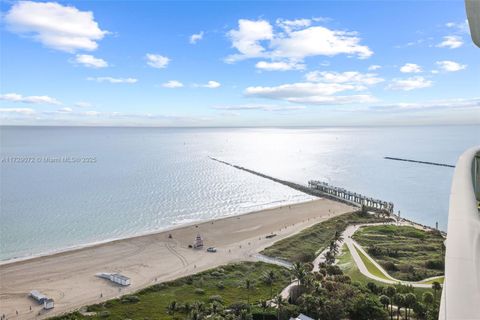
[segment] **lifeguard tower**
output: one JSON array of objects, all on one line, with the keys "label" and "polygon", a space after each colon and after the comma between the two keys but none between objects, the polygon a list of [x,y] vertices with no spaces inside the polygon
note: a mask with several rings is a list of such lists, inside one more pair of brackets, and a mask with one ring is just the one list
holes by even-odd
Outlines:
[{"label": "lifeguard tower", "polygon": [[197,249],[198,248],[202,248],[204,244],[203,241],[203,240],[200,234],[197,234],[195,241],[193,245],[193,248]]}]

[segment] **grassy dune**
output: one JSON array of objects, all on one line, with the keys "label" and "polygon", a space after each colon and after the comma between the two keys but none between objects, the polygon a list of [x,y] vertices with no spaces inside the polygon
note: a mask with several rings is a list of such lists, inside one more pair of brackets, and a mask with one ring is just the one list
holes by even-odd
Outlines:
[{"label": "grassy dune", "polygon": [[381,225],[383,226],[372,226],[362,228],[355,233],[353,237],[368,253],[375,260],[393,277],[397,279],[409,281],[417,281],[431,277],[443,275],[444,271],[443,257],[443,237],[437,232],[419,230],[413,227],[405,226]]},{"label": "grassy dune", "polygon": [[354,212],[341,215],[315,225],[302,231],[295,235],[279,241],[262,251],[262,254],[272,257],[279,258],[293,262],[310,262],[314,260],[317,253],[323,251],[330,243],[336,231],[343,232],[349,224],[372,223],[389,221],[389,219],[382,218],[368,214],[363,214],[359,212]]},{"label": "grassy dune", "polygon": [[[256,303],[270,298],[270,293],[276,294],[290,282],[290,274],[288,270],[281,267],[260,262],[245,262],[243,263],[231,264],[169,282],[158,284],[142,290],[134,294],[87,307],[87,312],[93,312],[89,317],[77,312],[55,318],[59,320],[76,319],[116,319],[120,320],[129,319],[135,320],[156,319],[187,319],[188,315],[184,308],[186,304],[191,306],[202,302],[206,308],[210,308],[215,300],[220,309],[228,307],[236,303]],[[275,272],[276,279],[271,287],[263,280],[264,274],[271,270]],[[176,301],[178,307],[176,313],[169,312],[168,307],[172,301]],[[252,288],[248,291],[245,284],[248,278],[251,282]]]}]

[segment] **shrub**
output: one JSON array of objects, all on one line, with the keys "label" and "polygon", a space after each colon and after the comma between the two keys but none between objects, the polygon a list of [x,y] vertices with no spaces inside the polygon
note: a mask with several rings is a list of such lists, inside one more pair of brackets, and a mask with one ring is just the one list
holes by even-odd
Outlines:
[{"label": "shrub", "polygon": [[209,302],[218,302],[223,304],[223,298],[219,295],[213,295],[209,297]]},{"label": "shrub", "polygon": [[111,315],[110,311],[104,310],[102,311],[100,311],[97,315],[101,318],[107,318]]},{"label": "shrub", "polygon": [[205,294],[205,291],[204,290],[200,288],[196,288],[194,291],[195,293],[201,295]]},{"label": "shrub", "polygon": [[392,262],[388,261],[385,261],[387,262],[382,263],[383,268],[387,271],[397,271],[399,270],[397,266]]},{"label": "shrub", "polygon": [[136,303],[140,301],[140,298],[138,296],[132,295],[127,295],[121,298],[121,303],[125,304],[126,303]]},{"label": "shrub", "polygon": [[444,262],[441,260],[428,260],[427,262],[426,260],[425,266],[426,268],[431,269],[440,270],[444,270]]}]

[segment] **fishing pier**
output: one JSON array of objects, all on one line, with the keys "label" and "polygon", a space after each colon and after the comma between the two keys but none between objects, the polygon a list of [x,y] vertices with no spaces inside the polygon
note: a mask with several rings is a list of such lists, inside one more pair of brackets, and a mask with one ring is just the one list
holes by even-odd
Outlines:
[{"label": "fishing pier", "polygon": [[394,205],[392,202],[388,202],[364,196],[358,193],[352,192],[345,189],[332,186],[324,182],[312,180],[308,182],[308,186],[272,177],[256,171],[236,165],[212,157],[208,157],[212,160],[232,167],[237,169],[242,170],[269,180],[279,183],[307,194],[332,200],[361,208],[366,210],[389,214],[389,215],[393,214]]},{"label": "fishing pier", "polygon": [[363,206],[370,210],[386,212],[392,215],[394,206],[393,202],[388,202],[381,200],[367,197],[358,193],[349,191],[345,189],[332,186],[327,183],[319,181],[312,180],[308,182],[309,187],[320,192],[320,193],[327,194],[337,199],[341,200],[346,201],[354,205]]}]

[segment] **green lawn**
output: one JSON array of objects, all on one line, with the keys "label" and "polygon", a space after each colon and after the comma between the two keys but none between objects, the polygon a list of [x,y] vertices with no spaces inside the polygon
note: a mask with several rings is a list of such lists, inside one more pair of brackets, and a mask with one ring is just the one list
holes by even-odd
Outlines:
[{"label": "green lawn", "polygon": [[362,214],[358,212],[341,215],[317,224],[300,232],[300,233],[279,241],[275,243],[261,252],[263,254],[272,257],[279,258],[293,262],[310,262],[314,260],[317,253],[323,251],[330,243],[336,231],[343,232],[349,224],[370,223],[390,221],[389,219],[382,218],[368,214]]},{"label": "green lawn", "polygon": [[[382,282],[371,279],[362,274],[356,265],[347,246],[344,244],[337,259],[337,264],[343,271],[347,275],[354,281],[358,282],[365,286],[370,282],[373,283],[379,287],[385,287],[389,285]],[[431,292],[433,295],[433,290],[429,288],[413,288],[413,292],[414,292],[418,299],[421,299],[424,292]],[[441,293],[439,293],[437,299],[440,300]]]},{"label": "green lawn", "polygon": [[[98,319],[105,318],[122,320],[127,319],[138,320],[153,319],[175,319],[172,315],[167,312],[168,305],[175,300],[181,307],[187,303],[192,305],[196,302],[203,302],[208,309],[213,300],[219,300],[224,309],[234,303],[249,301],[253,303],[270,298],[270,286],[263,281],[263,275],[270,270],[274,270],[276,277],[272,291],[274,295],[281,291],[284,287],[290,283],[290,272],[285,268],[261,262],[242,262],[244,263],[231,264],[180,279],[152,286],[136,293],[119,299],[110,300],[101,304],[87,307],[87,311],[96,312],[97,316],[85,317],[78,312],[56,318],[54,319]],[[179,311],[175,314],[176,318],[183,319],[187,318],[187,314]],[[249,291],[245,287],[246,278],[252,282],[253,288]]]},{"label": "green lawn", "polygon": [[362,261],[365,265],[368,271],[373,275],[385,280],[392,280],[387,277],[381,271],[362,251],[355,248]]},{"label": "green lawn", "polygon": [[431,279],[426,281],[422,281],[419,283],[428,284],[433,284],[435,282],[439,282],[437,283],[443,284],[444,282],[444,276],[440,276],[442,277]]},{"label": "green lawn", "polygon": [[444,271],[443,254],[443,237],[437,232],[419,230],[413,227],[406,226],[381,225],[383,226],[371,226],[362,228],[355,233],[353,237],[365,250],[374,259],[393,277],[400,280],[411,281],[418,281],[435,276],[443,275]]}]

